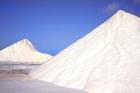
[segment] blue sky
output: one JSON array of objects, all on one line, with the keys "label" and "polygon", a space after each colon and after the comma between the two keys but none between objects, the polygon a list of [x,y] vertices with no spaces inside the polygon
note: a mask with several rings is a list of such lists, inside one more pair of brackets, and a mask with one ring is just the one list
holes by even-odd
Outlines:
[{"label": "blue sky", "polygon": [[54,55],[88,33],[103,22],[113,15],[116,11],[120,9],[131,13],[135,15],[140,16],[140,0],[0,0],[0,50],[20,40],[25,38],[29,39],[38,50],[42,52],[47,53]]}]

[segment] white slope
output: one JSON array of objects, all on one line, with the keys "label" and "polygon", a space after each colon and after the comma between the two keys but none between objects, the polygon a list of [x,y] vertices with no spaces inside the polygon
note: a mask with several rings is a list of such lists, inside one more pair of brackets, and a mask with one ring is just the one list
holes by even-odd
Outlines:
[{"label": "white slope", "polygon": [[9,61],[7,62],[44,62],[48,60],[53,56],[50,55],[41,53],[37,51],[34,47],[27,39],[24,39],[20,41],[0,51],[0,61],[3,62],[3,61],[5,62]]},{"label": "white slope", "polygon": [[120,10],[112,17],[100,26],[98,27],[93,31],[64,50],[57,55],[47,63],[39,67],[38,69],[31,71],[30,76],[42,80],[54,83],[54,84],[63,86],[71,88],[81,89],[86,91],[90,93],[140,93],[140,18],[133,15]]}]

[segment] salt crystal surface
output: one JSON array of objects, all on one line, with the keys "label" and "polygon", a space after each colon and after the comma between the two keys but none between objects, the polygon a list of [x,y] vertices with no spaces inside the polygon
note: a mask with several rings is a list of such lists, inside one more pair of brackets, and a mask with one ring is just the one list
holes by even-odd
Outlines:
[{"label": "salt crystal surface", "polygon": [[73,44],[67,48],[65,49],[57,55],[47,63],[39,67],[38,69],[31,71],[30,76],[31,76],[40,80],[41,80],[53,83],[57,85],[64,86],[70,88],[81,89],[86,91],[90,93],[140,93],[140,18],[133,15],[124,11],[120,10],[108,20],[91,32],[84,37],[77,41]]},{"label": "salt crystal surface", "polygon": [[48,54],[44,54],[37,51],[34,47],[29,40],[25,39],[24,39],[20,41],[0,51],[0,61],[3,62],[9,62],[7,61],[12,62],[18,62],[16,63],[25,62],[32,62],[30,63],[35,62],[44,62],[49,60],[52,56]]}]

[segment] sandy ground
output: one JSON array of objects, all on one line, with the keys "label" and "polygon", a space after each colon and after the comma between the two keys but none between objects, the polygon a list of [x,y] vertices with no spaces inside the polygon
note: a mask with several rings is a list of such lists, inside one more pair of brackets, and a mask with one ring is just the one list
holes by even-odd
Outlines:
[{"label": "sandy ground", "polygon": [[2,66],[4,68],[0,68],[0,93],[87,93],[80,90],[66,88],[54,85],[50,83],[45,82],[37,80],[35,80],[28,76],[28,74],[30,70],[28,69],[11,69],[11,66],[9,70],[8,71],[8,67],[7,65],[6,69]]}]

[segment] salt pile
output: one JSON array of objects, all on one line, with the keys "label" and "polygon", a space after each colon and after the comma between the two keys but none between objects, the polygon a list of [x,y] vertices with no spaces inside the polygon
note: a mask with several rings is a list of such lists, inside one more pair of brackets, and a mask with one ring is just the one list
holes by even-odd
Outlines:
[{"label": "salt pile", "polygon": [[37,51],[31,43],[31,42],[26,39],[24,39],[20,41],[0,51],[0,61],[3,62],[44,62],[50,59],[52,56],[48,54],[44,54]]},{"label": "salt pile", "polygon": [[41,66],[37,69],[32,71],[29,75],[40,80],[51,82],[57,85],[63,86],[71,88],[81,89],[86,91],[90,93],[140,93],[140,18],[133,15],[120,10],[108,20],[104,23],[88,34],[84,37],[73,44],[69,47],[65,49],[57,55],[47,63]]}]

